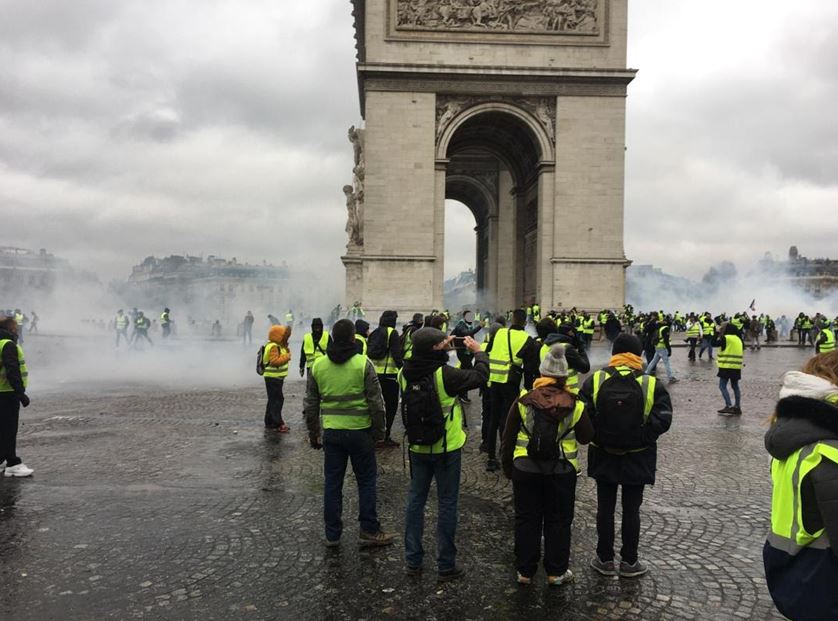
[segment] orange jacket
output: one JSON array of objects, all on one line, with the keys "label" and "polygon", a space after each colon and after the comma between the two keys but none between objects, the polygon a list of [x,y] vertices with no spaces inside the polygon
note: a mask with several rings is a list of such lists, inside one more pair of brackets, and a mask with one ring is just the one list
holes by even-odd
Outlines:
[{"label": "orange jacket", "polygon": [[269,365],[275,367],[281,366],[287,363],[291,360],[291,355],[288,343],[291,333],[291,328],[279,325],[275,325],[270,328],[268,336],[270,342],[276,343],[279,347],[271,349],[269,356]]}]

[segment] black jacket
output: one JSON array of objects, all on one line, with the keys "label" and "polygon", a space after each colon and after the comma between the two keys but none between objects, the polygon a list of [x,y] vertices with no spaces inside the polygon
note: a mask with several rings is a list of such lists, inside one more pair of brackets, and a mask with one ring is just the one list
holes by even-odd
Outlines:
[{"label": "black jacket", "polygon": [[[769,590],[779,611],[787,617],[797,620],[836,619],[838,615],[838,541],[838,465],[824,458],[804,479],[801,485],[801,508],[803,524],[808,532],[815,532],[823,528],[832,544],[832,548],[822,550],[807,548],[793,556],[766,543],[763,552],[766,577]],[[822,441],[838,442],[838,408],[821,401],[797,396],[781,399],[777,406],[777,421],[765,434],[765,446],[774,459],[784,460],[803,447]]]},{"label": "black jacket", "polygon": [[441,367],[443,371],[443,384],[447,395],[457,395],[469,390],[479,388],[485,385],[489,376],[489,368],[488,355],[484,352],[479,352],[474,355],[473,369],[458,369],[447,364],[448,360],[448,352],[436,352],[427,355],[414,353],[414,358],[404,361],[403,374],[407,381],[413,381],[432,374]]},{"label": "black jacket", "polygon": [[[670,428],[672,421],[672,405],[670,395],[662,382],[656,382],[653,407],[644,428],[643,435],[647,445],[643,451],[620,454],[609,452],[602,447],[596,446],[596,437],[588,449],[588,475],[598,481],[613,484],[640,485],[654,485],[656,472],[657,450],[657,439]],[[597,429],[597,412],[593,397],[593,376],[585,381],[580,391],[580,396],[588,406],[588,413],[595,430]]]},{"label": "black jacket", "polygon": [[558,343],[563,343],[567,344],[565,355],[569,367],[580,374],[584,374],[590,372],[590,363],[586,352],[583,348],[579,348],[575,340],[567,336],[558,333],[554,333],[547,336],[543,344],[549,346]]},{"label": "black jacket", "polygon": [[17,336],[5,330],[0,330],[0,340],[8,339],[12,341],[3,347],[1,356],[2,360],[2,367],[4,368],[7,380],[11,386],[15,394],[19,396],[25,394],[25,389],[23,383],[17,352]]}]

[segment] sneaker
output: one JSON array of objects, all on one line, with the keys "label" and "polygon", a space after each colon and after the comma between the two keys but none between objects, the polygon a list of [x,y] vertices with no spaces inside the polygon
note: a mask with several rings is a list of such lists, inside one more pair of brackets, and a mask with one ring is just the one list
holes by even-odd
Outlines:
[{"label": "sneaker", "polygon": [[6,467],[4,471],[4,477],[27,477],[31,476],[34,472],[34,470],[28,467],[25,464],[21,463],[14,466]]},{"label": "sneaker", "polygon": [[731,408],[731,414],[733,415],[737,415],[737,416],[742,414],[741,408],[737,406],[735,406]]},{"label": "sneaker", "polygon": [[674,384],[679,382],[678,378],[674,377],[673,377],[668,380],[668,384]]},{"label": "sneaker", "polygon": [[451,569],[438,572],[438,582],[446,582],[462,578],[465,572],[460,566],[456,566]]},{"label": "sneaker", "polygon": [[481,442],[479,449],[478,449],[480,453],[488,453],[488,446],[485,442]]},{"label": "sneaker", "polygon": [[725,415],[732,415],[733,413],[733,408],[730,406],[726,406],[716,412],[718,412],[718,414]]},{"label": "sneaker", "polygon": [[619,572],[620,577],[627,578],[632,578],[642,576],[648,572],[648,568],[638,560],[633,564],[629,564],[621,560]]},{"label": "sneaker", "polygon": [[376,533],[368,533],[362,530],[359,535],[359,542],[361,546],[370,546],[379,547],[391,545],[394,540],[394,535],[379,531]]},{"label": "sneaker", "polygon": [[532,583],[532,579],[533,578],[522,575],[519,571],[517,574],[517,583],[521,585],[529,585]]},{"label": "sneaker", "polygon": [[547,580],[548,586],[560,586],[571,582],[574,580],[574,576],[572,572],[568,569],[565,573],[559,576],[552,576],[548,575]]},{"label": "sneaker", "polygon": [[615,564],[613,560],[607,561],[601,561],[597,555],[590,561],[590,566],[599,573],[604,576],[615,576],[618,574]]},{"label": "sneaker", "polygon": [[288,425],[287,424],[283,424],[278,427],[278,432],[281,433],[289,433],[290,429]]},{"label": "sneaker", "polygon": [[407,565],[405,568],[405,574],[412,577],[417,577],[421,576],[423,569],[421,566],[415,567]]},{"label": "sneaker", "polygon": [[324,541],[324,544],[326,548],[335,548],[339,546],[340,545],[340,541],[339,539],[335,540],[329,540],[327,537]]},{"label": "sneaker", "polygon": [[493,472],[498,471],[500,467],[499,463],[496,459],[492,458],[490,458],[487,463],[486,471],[489,472]]}]

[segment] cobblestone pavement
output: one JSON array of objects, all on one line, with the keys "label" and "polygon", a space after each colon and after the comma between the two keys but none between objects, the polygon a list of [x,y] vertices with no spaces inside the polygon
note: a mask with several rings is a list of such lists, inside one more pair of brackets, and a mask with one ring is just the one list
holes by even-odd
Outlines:
[{"label": "cobblestone pavement", "polygon": [[[25,411],[19,452],[37,472],[30,480],[0,479],[0,619],[337,619],[408,618],[422,619],[541,618],[584,619],[778,619],[763,582],[761,551],[768,524],[770,493],[767,456],[761,443],[783,371],[801,366],[807,354],[794,348],[750,354],[743,385],[745,415],[740,419],[723,419],[714,412],[721,404],[713,368],[706,362],[687,367],[685,351],[676,353],[676,370],[683,381],[672,389],[676,412],[672,431],[661,440],[658,484],[647,493],[642,511],[641,553],[652,572],[640,580],[605,579],[587,568],[595,545],[595,492],[588,477],[579,477],[571,566],[578,579],[570,586],[549,590],[541,572],[533,587],[519,589],[513,580],[511,487],[501,475],[486,473],[473,436],[465,449],[458,536],[459,558],[469,574],[461,581],[437,586],[430,552],[424,578],[404,577],[401,541],[389,549],[360,552],[354,542],[356,498],[351,478],[346,488],[344,543],[335,551],[322,547],[322,453],[308,449],[301,423],[302,381],[287,385],[286,414],[293,432],[283,437],[260,429],[265,399],[256,375],[250,386],[224,390],[174,390],[170,387],[101,383],[33,393],[33,405]],[[384,526],[401,534],[408,478],[399,449],[379,453],[379,512]],[[429,503],[425,549],[434,550],[435,504]],[[31,367],[34,378],[39,373],[36,355]],[[475,424],[480,412],[473,407],[469,415]]]}]

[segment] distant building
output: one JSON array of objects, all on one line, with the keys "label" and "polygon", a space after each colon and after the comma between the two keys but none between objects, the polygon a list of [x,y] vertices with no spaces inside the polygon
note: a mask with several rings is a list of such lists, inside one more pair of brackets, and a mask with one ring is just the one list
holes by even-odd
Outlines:
[{"label": "distant building", "polygon": [[147,257],[140,265],[134,266],[123,295],[128,302],[142,308],[169,306],[182,317],[187,314],[199,319],[220,319],[226,322],[239,320],[246,310],[278,312],[284,312],[293,305],[290,299],[288,267],[267,264],[253,265],[238,262],[235,258],[228,260],[211,255],[206,257],[172,255],[164,258]]},{"label": "distant building", "polygon": [[23,248],[0,246],[0,296],[9,303],[21,304],[40,299],[51,293],[60,285],[76,285],[80,283],[98,283],[94,274],[75,270],[66,259],[59,258],[42,248],[38,252]]},{"label": "distant building", "polygon": [[823,298],[838,291],[838,259],[821,258],[811,259],[801,256],[796,246],[792,246],[789,250],[787,262],[775,261],[769,253],[760,263],[760,267],[763,271],[790,283],[818,298]]}]

